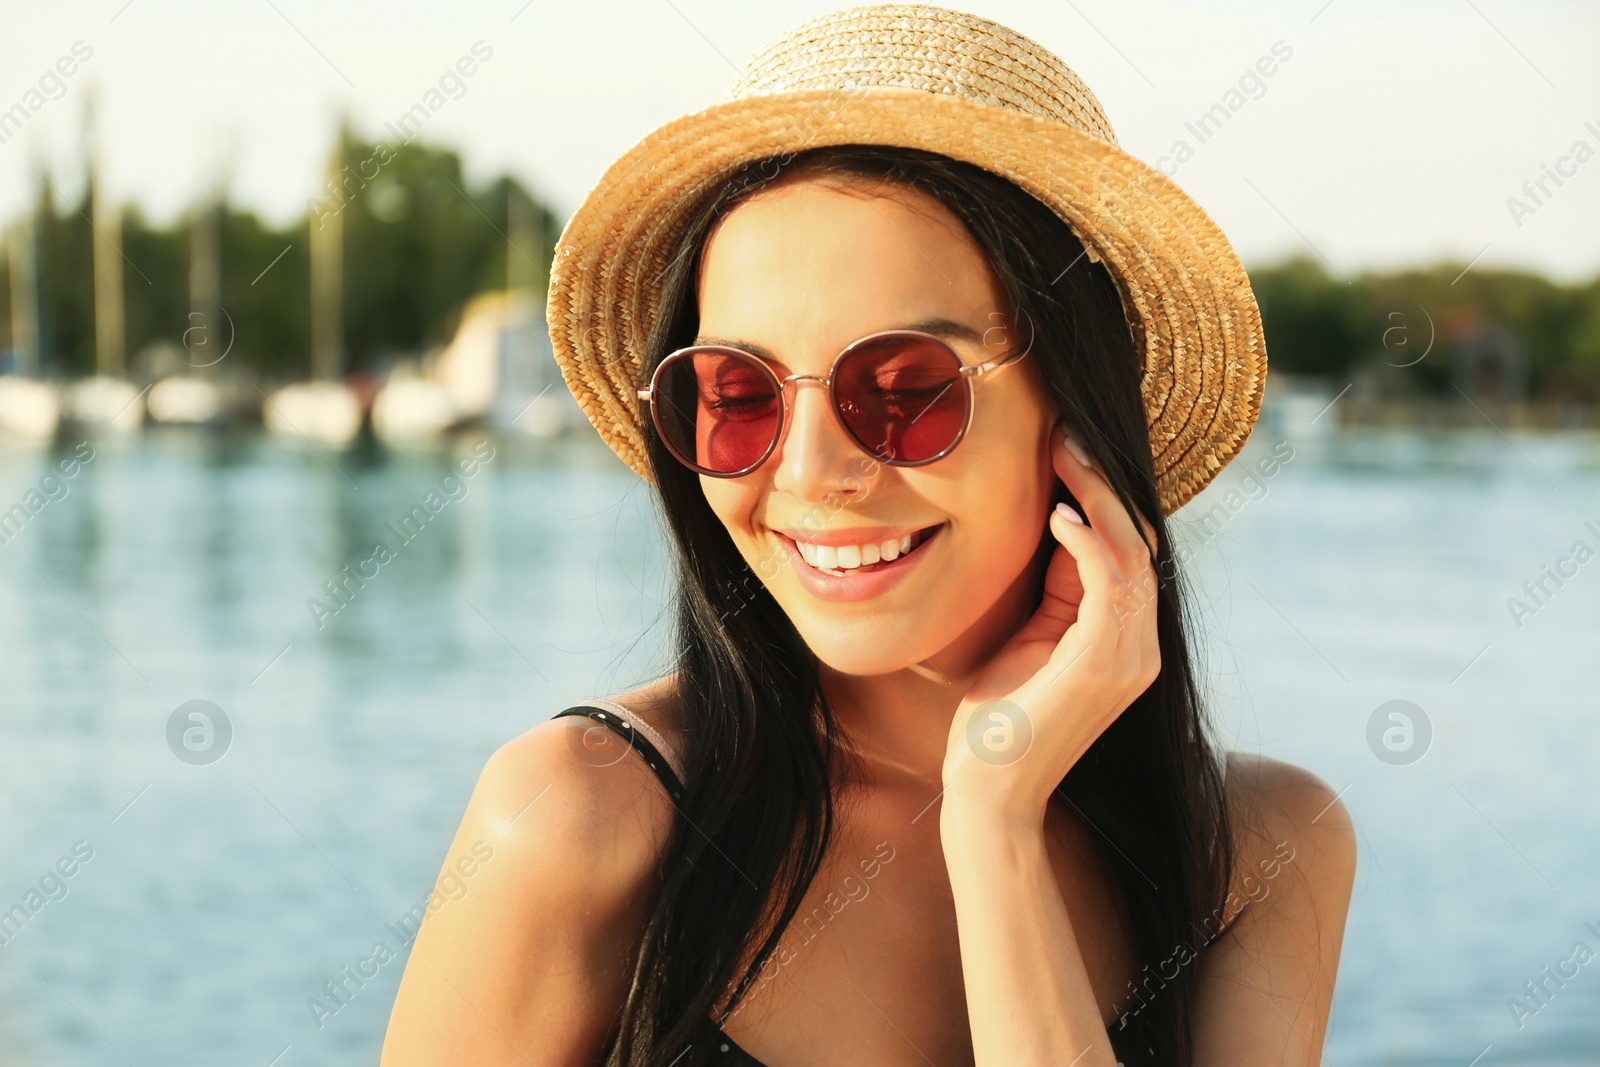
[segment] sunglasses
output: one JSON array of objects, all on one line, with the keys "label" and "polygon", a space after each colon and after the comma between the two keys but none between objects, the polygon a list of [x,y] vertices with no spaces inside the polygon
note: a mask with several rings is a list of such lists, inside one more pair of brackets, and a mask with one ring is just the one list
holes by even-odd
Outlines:
[{"label": "sunglasses", "polygon": [[827,376],[792,374],[780,379],[764,359],[725,345],[694,345],[673,351],[658,364],[647,388],[637,390],[640,399],[650,404],[652,420],[664,444],[679,461],[700,474],[728,479],[754,471],[772,454],[781,437],[786,408],[783,388],[793,381],[810,380],[825,384],[833,411],[848,437],[875,459],[894,466],[920,466],[947,456],[961,440],[972,420],[974,379],[1025,357],[1028,348],[977,364],[965,364],[949,343],[931,334],[908,329],[872,333],[848,345],[835,359]]}]

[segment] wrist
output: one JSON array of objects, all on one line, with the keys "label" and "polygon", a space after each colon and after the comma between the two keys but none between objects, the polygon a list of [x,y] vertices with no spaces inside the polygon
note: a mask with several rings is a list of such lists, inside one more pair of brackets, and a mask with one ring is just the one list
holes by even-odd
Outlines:
[{"label": "wrist", "polygon": [[986,818],[995,818],[1008,821],[1042,820],[1052,793],[1061,780],[1053,767],[1042,777],[1034,771],[1044,769],[1033,765],[1041,762],[1029,753],[1010,763],[994,764],[963,751],[958,756],[947,757],[943,766],[942,782],[947,800],[946,807],[959,806],[963,812]]},{"label": "wrist", "polygon": [[982,836],[995,833],[1009,835],[1043,829],[1047,800],[1034,797],[1031,790],[1024,790],[998,776],[986,781],[987,776],[974,775],[958,779],[947,778],[940,808],[940,834],[947,839],[970,834]]},{"label": "wrist", "polygon": [[953,890],[959,895],[966,889],[992,883],[996,877],[1008,885],[1029,862],[1042,860],[1047,863],[1046,835],[1042,820],[1028,817],[1019,810],[1000,808],[986,802],[971,803],[947,796],[940,814],[940,843]]}]

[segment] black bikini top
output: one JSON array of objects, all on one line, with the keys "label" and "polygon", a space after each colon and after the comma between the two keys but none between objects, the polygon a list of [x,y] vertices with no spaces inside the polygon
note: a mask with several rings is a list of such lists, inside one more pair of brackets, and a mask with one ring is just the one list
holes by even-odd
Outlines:
[{"label": "black bikini top", "polygon": [[659,777],[669,796],[677,804],[683,799],[683,788],[680,776],[674,764],[648,735],[653,735],[656,741],[664,741],[648,724],[634,722],[618,710],[622,706],[608,700],[593,704],[570,707],[555,714],[552,718],[575,715],[585,715],[607,727],[630,743]]},{"label": "black bikini top", "polygon": [[[584,715],[603,725],[627,741],[645,760],[658,777],[676,806],[683,798],[682,780],[674,765],[647,734],[655,736],[656,740],[664,740],[644,722],[636,723],[617,711],[622,707],[611,701],[602,701],[592,705],[579,705],[559,711],[552,718],[574,715]],[[767,1067],[745,1051],[709,1019],[706,1023],[706,1039],[717,1044],[717,1063],[729,1067]]]}]

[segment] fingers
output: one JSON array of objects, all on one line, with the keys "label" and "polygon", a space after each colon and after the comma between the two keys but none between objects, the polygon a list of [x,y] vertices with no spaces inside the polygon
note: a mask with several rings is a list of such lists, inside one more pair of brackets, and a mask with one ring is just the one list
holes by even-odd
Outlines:
[{"label": "fingers", "polygon": [[[1074,561],[1082,592],[1070,627],[1049,656],[1055,666],[1050,682],[1074,666],[1107,684],[1126,687],[1132,697],[1145,690],[1159,672],[1160,658],[1154,589],[1136,588],[1120,571],[1107,545],[1097,532],[1073,517],[1070,505],[1062,504],[1051,514],[1050,529]],[[1048,574],[1046,584],[1046,609],[1051,595]]]},{"label": "fingers", "polygon": [[1073,517],[1070,505],[1062,504],[1051,514],[1050,530],[1077,564],[1077,576],[1082,589],[1082,597],[1077,609],[1077,621],[1084,628],[1083,641],[1096,644],[1104,639],[1114,643],[1135,596],[1135,591],[1123,575],[1105,542],[1097,532]]},{"label": "fingers", "polygon": [[[1143,586],[1143,568],[1149,567],[1153,576],[1153,561],[1157,540],[1153,525],[1141,515],[1130,516],[1103,475],[1095,466],[1083,446],[1070,435],[1063,424],[1058,423],[1053,433],[1051,453],[1055,471],[1082,506],[1090,524],[1104,537],[1123,574]],[[1138,519],[1138,528],[1133,525],[1133,518]]]},{"label": "fingers", "polygon": [[1115,574],[1106,602],[1120,627],[1128,615],[1156,603],[1159,588],[1154,562],[1155,528],[1145,517],[1125,508],[1104,476],[1094,465],[1080,443],[1072,438],[1063,423],[1058,423],[1052,438],[1052,460],[1056,471],[1086,512],[1091,531],[1109,555]]}]

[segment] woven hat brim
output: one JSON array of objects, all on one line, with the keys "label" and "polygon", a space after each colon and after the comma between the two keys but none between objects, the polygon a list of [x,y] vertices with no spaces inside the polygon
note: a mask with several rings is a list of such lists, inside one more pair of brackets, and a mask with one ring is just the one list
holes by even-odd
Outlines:
[{"label": "woven hat brim", "polygon": [[1241,448],[1259,414],[1267,363],[1260,316],[1247,276],[1229,242],[1205,212],[1167,177],[1108,142],[1053,120],[949,95],[877,87],[848,95],[832,89],[784,92],[720,102],[659,127],[612,164],[569,220],[556,247],[546,312],[553,346],[565,383],[609,447],[652,485],[637,392],[649,378],[645,361],[665,268],[692,206],[743,163],[826,145],[859,143],[916,147],[975,164],[1012,181],[1063,218],[1115,280],[1144,365],[1141,387],[1161,505],[1168,515],[1196,495]]}]

